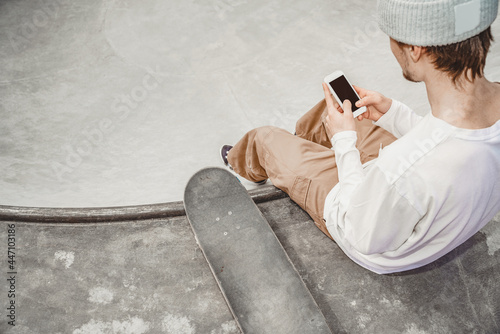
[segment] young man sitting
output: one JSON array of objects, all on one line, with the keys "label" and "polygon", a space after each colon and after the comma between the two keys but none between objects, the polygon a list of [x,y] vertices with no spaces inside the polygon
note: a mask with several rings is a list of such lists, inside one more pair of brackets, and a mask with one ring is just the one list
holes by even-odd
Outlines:
[{"label": "young man sitting", "polygon": [[464,242],[489,222],[500,209],[500,84],[487,81],[483,72],[492,36],[490,26],[497,16],[498,0],[380,0],[378,10],[380,28],[390,37],[391,49],[399,63],[407,80],[425,83],[431,110],[425,117],[419,116],[402,103],[388,98],[376,92],[356,87],[361,99],[356,106],[366,106],[368,111],[354,120],[349,100],[344,101],[342,108],[335,103],[327,87],[323,84],[325,98],[297,122],[296,136],[278,128],[264,127],[249,131],[234,147],[224,146],[221,153],[226,164],[242,177],[255,182],[271,179],[273,184],[284,191],[311,216],[318,228],[335,241],[354,262],[376,273],[391,273],[420,267],[441,257]]}]

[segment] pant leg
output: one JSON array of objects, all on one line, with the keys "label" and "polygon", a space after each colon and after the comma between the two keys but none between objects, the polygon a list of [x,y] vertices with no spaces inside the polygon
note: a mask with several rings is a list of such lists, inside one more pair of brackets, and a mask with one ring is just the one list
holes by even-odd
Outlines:
[{"label": "pant leg", "polygon": [[356,146],[360,153],[360,157],[363,164],[378,157],[380,146],[385,147],[389,145],[397,139],[390,133],[382,128],[378,126],[373,124],[372,121],[364,119],[363,121],[356,121],[356,129],[358,136]]},{"label": "pant leg", "polygon": [[331,238],[324,223],[323,216],[324,204],[327,194],[338,182],[338,175],[333,151],[320,145],[293,135],[284,130],[273,127],[262,127],[250,131],[231,149],[228,155],[228,160],[235,172],[243,177],[252,181],[258,181],[269,178],[275,186],[287,193],[291,199],[309,214],[319,229]]},{"label": "pant leg", "polygon": [[[326,228],[323,217],[324,203],[327,195],[338,182],[338,174],[334,151],[330,150],[331,144],[325,129],[321,116],[326,111],[326,103],[322,101],[297,122],[297,137],[284,130],[272,127],[264,127],[252,130],[245,135],[230,151],[228,155],[228,160],[236,173],[249,180],[256,182],[270,178],[274,185],[288,194],[290,198],[309,214],[319,229],[331,238]],[[373,124],[370,120],[356,121],[358,137],[357,145],[362,163],[372,160],[378,156],[380,145],[386,146],[393,142],[396,138],[383,129]]]},{"label": "pant leg", "polygon": [[[327,114],[327,107],[325,99],[319,102],[298,120],[296,124],[296,135],[307,140],[317,143],[328,148],[332,147],[330,139],[331,137],[326,128],[325,118]],[[365,163],[377,157],[380,149],[380,143],[384,147],[396,140],[394,136],[385,130],[373,124],[370,120],[365,119],[362,121],[355,121],[358,138],[356,146],[360,152],[361,162]]]},{"label": "pant leg", "polygon": [[326,128],[326,124],[324,120],[327,114],[327,107],[325,99],[323,99],[312,108],[297,121],[296,126],[296,135],[302,138],[319,144],[328,148],[332,147],[330,139],[331,136],[328,135]]}]

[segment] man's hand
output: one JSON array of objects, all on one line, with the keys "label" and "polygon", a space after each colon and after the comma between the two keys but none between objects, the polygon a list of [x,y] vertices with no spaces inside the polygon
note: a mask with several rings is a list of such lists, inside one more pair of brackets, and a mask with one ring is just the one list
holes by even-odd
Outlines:
[{"label": "man's hand", "polygon": [[357,92],[361,99],[355,103],[358,108],[363,106],[367,107],[367,111],[356,118],[360,121],[364,119],[368,119],[374,121],[378,121],[379,118],[388,111],[392,104],[392,100],[375,91],[370,91],[357,86],[353,86]]},{"label": "man's hand", "polygon": [[323,83],[323,87],[328,110],[328,114],[325,119],[325,122],[327,127],[327,131],[331,139],[336,133],[344,131],[356,131],[355,121],[353,116],[351,103],[348,99],[343,102],[343,109],[334,101],[333,97],[330,92],[326,83]]}]

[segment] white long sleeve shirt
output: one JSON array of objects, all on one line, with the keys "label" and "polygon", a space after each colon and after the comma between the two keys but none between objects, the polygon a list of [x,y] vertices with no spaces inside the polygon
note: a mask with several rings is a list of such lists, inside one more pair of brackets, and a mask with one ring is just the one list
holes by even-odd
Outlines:
[{"label": "white long sleeve shirt", "polygon": [[391,108],[375,123],[399,138],[381,151],[378,158],[362,165],[356,147],[356,131],[339,132],[332,138],[339,174],[339,182],[326,197],[324,214],[327,229],[340,247],[353,261],[370,270],[380,274],[402,271],[420,267],[437,259],[463,243],[489,222],[500,209],[500,120],[488,128],[474,130],[457,128],[435,117],[430,113],[424,117],[418,116],[402,103],[393,100]]}]

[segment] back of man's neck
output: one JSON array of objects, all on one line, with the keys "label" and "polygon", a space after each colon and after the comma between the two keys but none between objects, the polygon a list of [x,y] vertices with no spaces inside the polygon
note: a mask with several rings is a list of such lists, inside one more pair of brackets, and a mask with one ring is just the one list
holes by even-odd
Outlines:
[{"label": "back of man's neck", "polygon": [[461,128],[474,129],[486,128],[491,126],[497,122],[500,118],[500,85],[490,82],[484,77],[475,79],[474,82],[466,81],[464,77],[460,78],[456,85],[452,81],[449,77],[441,73],[437,73],[427,77],[425,81],[429,101],[431,106],[431,111],[435,117],[439,118],[454,126]]}]

